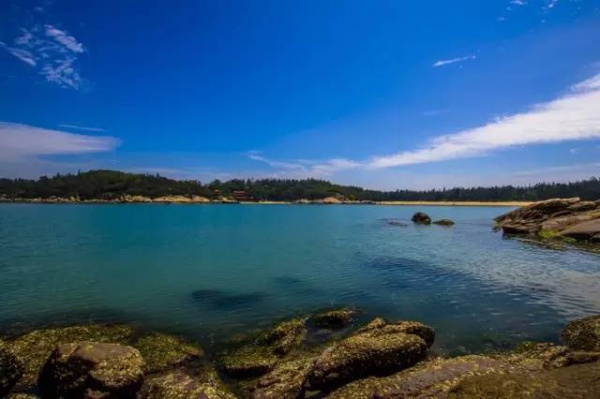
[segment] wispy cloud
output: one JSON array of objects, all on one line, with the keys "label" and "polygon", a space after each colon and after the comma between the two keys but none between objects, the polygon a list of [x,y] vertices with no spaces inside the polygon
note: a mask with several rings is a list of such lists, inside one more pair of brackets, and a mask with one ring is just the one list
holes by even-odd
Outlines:
[{"label": "wispy cloud", "polygon": [[65,88],[80,89],[82,84],[82,78],[76,66],[79,56],[86,51],[84,46],[72,35],[67,31],[50,24],[43,25],[37,24],[29,29],[20,28],[20,35],[13,39],[12,45],[0,42],[0,46],[18,59],[32,67],[37,69],[39,74],[44,76],[46,80]]},{"label": "wispy cloud", "polygon": [[355,160],[343,158],[334,158],[326,160],[272,160],[256,152],[246,154],[250,159],[262,162],[287,174],[310,177],[329,176],[339,172],[354,170],[370,171],[408,165],[431,163],[484,155],[494,151],[520,146],[594,139],[600,139],[600,73],[594,77],[572,86],[563,95],[552,101],[536,105],[524,112],[505,117],[497,118],[491,122],[482,126],[436,137],[422,147],[389,155],[376,156],[362,160]]},{"label": "wispy cloud", "polygon": [[466,62],[464,61],[473,60],[477,58],[477,56],[475,55],[467,55],[469,56],[460,57],[452,59],[442,60],[435,62],[432,66],[436,68],[452,64]]},{"label": "wispy cloud", "polygon": [[393,155],[376,157],[365,164],[372,168],[381,168],[441,161],[476,156],[495,150],[518,146],[600,138],[600,74],[574,86],[566,94],[556,100],[534,106],[529,111],[498,119],[483,126],[435,138],[422,148],[398,153]]},{"label": "wispy cloud", "polygon": [[105,136],[95,136],[76,134],[13,123],[0,122],[0,161],[23,161],[40,156],[57,155],[71,155],[106,152],[114,149],[121,143],[117,138]]},{"label": "wispy cloud", "polygon": [[56,126],[69,129],[73,129],[87,131],[97,132],[101,132],[105,131],[105,129],[99,128],[80,126],[76,125],[64,124],[59,124]]},{"label": "wispy cloud", "polygon": [[265,163],[274,168],[286,171],[288,176],[295,177],[324,177],[329,176],[334,173],[359,167],[360,163],[343,158],[335,158],[327,160],[307,160],[285,161],[276,161],[266,158],[255,151],[246,154],[249,159]]}]

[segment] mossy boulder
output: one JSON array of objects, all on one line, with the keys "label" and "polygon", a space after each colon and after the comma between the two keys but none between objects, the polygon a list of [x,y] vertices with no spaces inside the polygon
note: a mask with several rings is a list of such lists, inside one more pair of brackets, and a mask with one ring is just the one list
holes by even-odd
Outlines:
[{"label": "mossy boulder", "polygon": [[561,337],[564,343],[573,350],[588,351],[600,351],[600,315],[597,315],[573,321],[567,324],[561,333]]},{"label": "mossy boulder", "polygon": [[425,340],[418,335],[393,329],[386,328],[387,324],[379,328],[364,329],[352,336],[343,340],[334,346],[326,350],[317,358],[308,378],[308,383],[311,389],[329,391],[354,380],[375,375],[387,375],[412,366],[425,357],[428,345]]},{"label": "mossy boulder", "polygon": [[401,321],[394,323],[388,323],[384,318],[377,317],[357,331],[357,333],[370,332],[376,335],[400,333],[413,334],[422,338],[426,343],[428,347],[434,343],[435,337],[435,330],[431,327],[415,321]]},{"label": "mossy boulder", "polygon": [[328,310],[317,314],[311,317],[310,320],[315,326],[320,328],[331,329],[333,330],[343,328],[351,324],[356,314],[354,310],[345,308],[345,309]]},{"label": "mossy boulder", "polygon": [[449,359],[436,358],[424,361],[409,369],[384,377],[370,377],[353,382],[340,388],[329,395],[327,399],[343,399],[350,398],[354,399],[389,398],[430,398],[445,397],[452,387],[465,378],[475,375],[479,375],[497,372],[509,372],[515,368],[511,363],[504,359],[485,356],[471,355]]},{"label": "mossy boulder", "polygon": [[270,330],[259,339],[259,345],[267,346],[272,348],[273,353],[281,356],[285,355],[293,349],[301,345],[306,336],[307,330],[305,324],[305,319],[298,318],[280,323]]},{"label": "mossy boulder", "polygon": [[13,388],[24,373],[24,365],[8,347],[4,342],[0,341],[0,397],[4,397]]},{"label": "mossy boulder", "polygon": [[430,216],[425,213],[421,212],[417,212],[412,216],[411,221],[412,221],[417,224],[422,224],[427,225],[431,224],[432,220]]},{"label": "mossy boulder", "polygon": [[161,372],[170,369],[181,367],[197,368],[202,366],[204,354],[203,350],[198,346],[171,335],[160,333],[153,333],[142,336],[131,345],[139,350],[145,361],[145,365],[144,370],[146,374]]},{"label": "mossy boulder", "polygon": [[251,393],[251,397],[255,399],[294,399],[304,397],[305,382],[315,360],[313,358],[304,359],[286,362],[279,365],[272,371],[259,379]]},{"label": "mossy boulder", "polygon": [[146,380],[138,396],[139,399],[235,399],[235,397],[225,386],[219,379],[215,372],[208,376],[205,375],[200,378],[188,374],[181,371],[175,371],[150,377]]},{"label": "mossy boulder", "polygon": [[529,373],[497,373],[470,377],[462,381],[449,392],[449,398],[459,399],[484,398],[510,399],[517,398],[555,399],[570,398],[600,398],[600,362],[591,363],[544,371]]},{"label": "mossy boulder", "polygon": [[455,222],[449,219],[441,219],[433,222],[433,224],[444,226],[448,226],[446,227],[452,226],[456,223]]},{"label": "mossy boulder", "polygon": [[65,327],[40,329],[30,332],[8,342],[7,343],[15,354],[24,364],[24,373],[14,390],[26,391],[32,388],[37,382],[39,371],[57,345],[62,344],[81,341],[86,341],[129,344],[133,338],[135,332],[131,327],[119,325],[82,325]]},{"label": "mossy boulder", "polygon": [[131,347],[115,344],[88,342],[76,342],[67,344],[61,344],[54,350],[40,372],[38,384],[44,398],[123,398],[135,398],[143,382],[143,372],[144,362],[139,351]]},{"label": "mossy boulder", "polygon": [[267,373],[272,370],[279,361],[287,356],[291,351],[299,348],[303,343],[307,333],[304,319],[292,319],[278,324],[273,328],[264,333],[260,334],[256,339],[248,341],[237,348],[226,353],[221,360],[221,365],[224,372],[230,376],[236,378],[251,378],[260,376]]}]

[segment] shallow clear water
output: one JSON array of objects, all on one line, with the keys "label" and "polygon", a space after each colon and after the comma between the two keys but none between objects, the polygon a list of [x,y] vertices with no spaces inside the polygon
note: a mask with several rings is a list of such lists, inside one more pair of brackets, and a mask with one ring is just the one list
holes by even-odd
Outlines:
[{"label": "shallow clear water", "polygon": [[[232,334],[267,325],[276,320],[323,307],[346,305],[361,309],[364,320],[376,314],[392,319],[420,320],[437,328],[437,350],[457,352],[497,349],[524,339],[555,340],[566,320],[600,312],[600,256],[576,251],[556,251],[504,238],[492,230],[492,218],[509,210],[497,207],[298,206],[224,205],[53,205],[7,204],[0,206],[0,329],[7,330],[54,322],[69,323],[89,320],[132,323],[183,334],[205,342],[217,342]],[[433,226],[389,226],[383,218],[396,218],[407,221],[416,210],[424,210],[435,218],[451,218],[458,223],[452,228]]]}]

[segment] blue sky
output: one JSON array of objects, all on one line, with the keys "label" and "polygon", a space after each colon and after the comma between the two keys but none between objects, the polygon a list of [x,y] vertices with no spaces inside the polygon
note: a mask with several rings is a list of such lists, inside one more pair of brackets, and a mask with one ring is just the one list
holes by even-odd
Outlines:
[{"label": "blue sky", "polygon": [[373,188],[419,188],[561,181],[600,176],[600,2],[589,0],[435,0],[405,1],[175,0],[168,3],[148,1],[8,0],[0,4],[0,177],[27,177],[100,168],[152,173],[207,181],[216,178],[315,177]]}]

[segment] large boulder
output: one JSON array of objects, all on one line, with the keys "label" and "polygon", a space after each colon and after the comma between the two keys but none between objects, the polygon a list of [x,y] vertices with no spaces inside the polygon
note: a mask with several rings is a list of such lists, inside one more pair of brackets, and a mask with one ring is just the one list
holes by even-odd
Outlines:
[{"label": "large boulder", "polygon": [[59,345],[52,353],[40,372],[39,385],[43,398],[124,398],[135,398],[143,382],[143,374],[144,362],[139,351],[131,347],[114,344],[87,342],[79,342]]},{"label": "large boulder", "polygon": [[86,341],[129,344],[133,338],[135,332],[130,326],[112,325],[111,326],[91,324],[86,325],[34,330],[9,342],[11,348],[19,359],[23,361],[25,367],[23,376],[16,385],[15,390],[25,391],[30,390],[37,384],[39,371],[55,348],[60,344],[81,341]]},{"label": "large boulder", "polygon": [[235,399],[235,397],[224,385],[215,373],[209,378],[198,378],[187,374],[181,371],[175,371],[169,373],[153,376],[147,379],[138,396],[139,399]]},{"label": "large boulder", "polygon": [[434,398],[446,396],[451,387],[459,381],[470,376],[499,372],[509,372],[515,368],[508,361],[485,356],[470,355],[451,359],[443,359],[439,358],[424,362],[414,367],[386,377],[370,377],[353,382],[340,388],[329,395],[327,399],[369,399],[376,398],[380,399],[403,398]]},{"label": "large boulder", "polygon": [[561,333],[561,337],[564,343],[573,350],[584,351],[600,351],[600,315],[575,320],[567,324]]},{"label": "large boulder", "polygon": [[370,323],[370,327],[359,330],[356,334],[343,340],[334,346],[324,351],[316,360],[308,378],[308,383],[311,389],[328,391],[355,380],[374,375],[386,375],[412,366],[425,357],[428,344],[425,339],[415,333],[424,331],[416,326],[421,323],[401,325],[394,325]]},{"label": "large boulder", "polygon": [[475,376],[464,379],[452,389],[448,397],[453,399],[466,398],[486,398],[509,399],[515,398],[556,399],[568,398],[593,399],[600,397],[600,362],[596,362],[545,371],[527,373],[497,373]]},{"label": "large boulder", "polygon": [[24,367],[23,364],[7,346],[0,340],[0,397],[4,397],[15,385],[22,376],[24,371]]},{"label": "large boulder", "polygon": [[431,224],[431,220],[430,216],[422,212],[417,212],[412,216],[411,221],[418,224],[427,224],[425,225]]},{"label": "large boulder", "polygon": [[594,243],[596,235],[600,234],[600,201],[580,201],[578,197],[568,199],[555,199],[537,202],[527,206],[514,210],[496,218],[496,226],[506,234],[536,236],[545,240],[555,240],[560,239],[564,241],[573,240],[580,240]]}]

